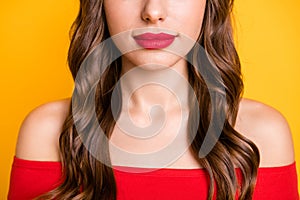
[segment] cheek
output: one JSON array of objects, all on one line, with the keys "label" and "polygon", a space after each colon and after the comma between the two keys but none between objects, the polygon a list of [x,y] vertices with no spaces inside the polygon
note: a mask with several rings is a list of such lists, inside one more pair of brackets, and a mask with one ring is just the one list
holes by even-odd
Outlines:
[{"label": "cheek", "polygon": [[130,29],[131,24],[127,22],[131,22],[134,20],[133,17],[132,13],[128,12],[128,10],[124,10],[124,7],[111,7],[110,5],[109,9],[107,6],[105,9],[106,15],[106,19],[109,31],[111,36]]},{"label": "cheek", "polygon": [[198,2],[194,4],[186,5],[182,10],[181,14],[176,17],[179,22],[180,20],[180,29],[182,32],[190,37],[195,40],[197,39],[200,33],[202,25],[205,9],[205,1],[198,1]]}]

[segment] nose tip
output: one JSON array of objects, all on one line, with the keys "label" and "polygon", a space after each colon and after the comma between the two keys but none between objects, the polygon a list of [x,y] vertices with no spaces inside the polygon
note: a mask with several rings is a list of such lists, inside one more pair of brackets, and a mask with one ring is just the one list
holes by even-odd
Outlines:
[{"label": "nose tip", "polygon": [[164,21],[164,18],[163,17],[151,16],[145,16],[144,15],[143,20],[147,22],[156,23],[160,21]]},{"label": "nose tip", "polygon": [[167,14],[164,4],[163,6],[163,1],[166,1],[164,0],[148,0],[145,4],[144,8],[142,12],[142,18],[145,22],[150,23],[156,23],[164,21],[167,15]]}]

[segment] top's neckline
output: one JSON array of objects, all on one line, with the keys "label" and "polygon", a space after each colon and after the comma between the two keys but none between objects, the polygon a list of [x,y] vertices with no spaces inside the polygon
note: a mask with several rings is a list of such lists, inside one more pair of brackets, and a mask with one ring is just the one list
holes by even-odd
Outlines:
[{"label": "top's neckline", "polygon": [[[120,173],[140,174],[145,175],[175,175],[190,176],[207,175],[207,170],[203,168],[151,168],[142,167],[122,166],[118,166],[114,165],[113,168],[115,172]],[[283,173],[291,171],[289,170],[294,170],[295,166],[296,166],[296,162],[294,161],[293,163],[286,165],[282,166],[266,167],[259,167],[258,170],[261,173]],[[241,173],[241,170],[239,168],[235,168],[238,173]]]},{"label": "top's neckline", "polygon": [[[164,173],[162,174],[169,173],[187,173],[206,174],[206,170],[203,168],[153,168],[141,167],[127,166],[123,166],[113,165],[112,167],[115,171],[127,173],[129,172],[132,173]],[[61,167],[61,161],[48,161],[28,160],[24,159],[14,156],[14,164],[18,166],[34,168],[52,167],[57,168],[57,167]],[[270,172],[275,173],[285,171],[293,170],[296,166],[296,162],[295,161],[292,163],[287,165],[270,167],[260,167],[257,169],[261,172]]]}]

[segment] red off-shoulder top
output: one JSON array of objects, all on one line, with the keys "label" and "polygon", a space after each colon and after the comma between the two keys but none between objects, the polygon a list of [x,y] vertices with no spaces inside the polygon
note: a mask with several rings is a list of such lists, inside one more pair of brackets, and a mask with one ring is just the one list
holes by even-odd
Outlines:
[{"label": "red off-shoulder top", "polygon": [[[207,172],[203,169],[173,169],[167,168],[143,172],[143,168],[139,168],[115,166],[113,167],[117,188],[117,200],[207,200],[209,178]],[[14,161],[12,167],[10,185],[8,196],[8,200],[27,200],[32,199],[40,195],[53,189],[59,185],[61,181],[62,171],[62,166],[60,162],[36,161],[25,160],[14,157]],[[259,168],[257,180],[253,198],[255,200],[298,200],[297,176],[295,163],[285,166],[275,167]],[[241,173],[237,168],[237,175],[241,178]],[[137,169],[140,173],[134,173]]]}]

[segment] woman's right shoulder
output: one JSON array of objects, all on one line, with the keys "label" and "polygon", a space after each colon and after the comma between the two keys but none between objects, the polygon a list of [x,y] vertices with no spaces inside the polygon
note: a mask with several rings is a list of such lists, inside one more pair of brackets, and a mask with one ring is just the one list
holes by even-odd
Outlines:
[{"label": "woman's right shoulder", "polygon": [[16,157],[23,159],[29,160],[48,161],[60,161],[59,144],[59,137],[62,131],[62,128],[65,120],[68,115],[71,98],[64,99],[50,102],[41,105],[32,110],[24,119],[21,126],[19,130],[18,138],[16,148]]}]

